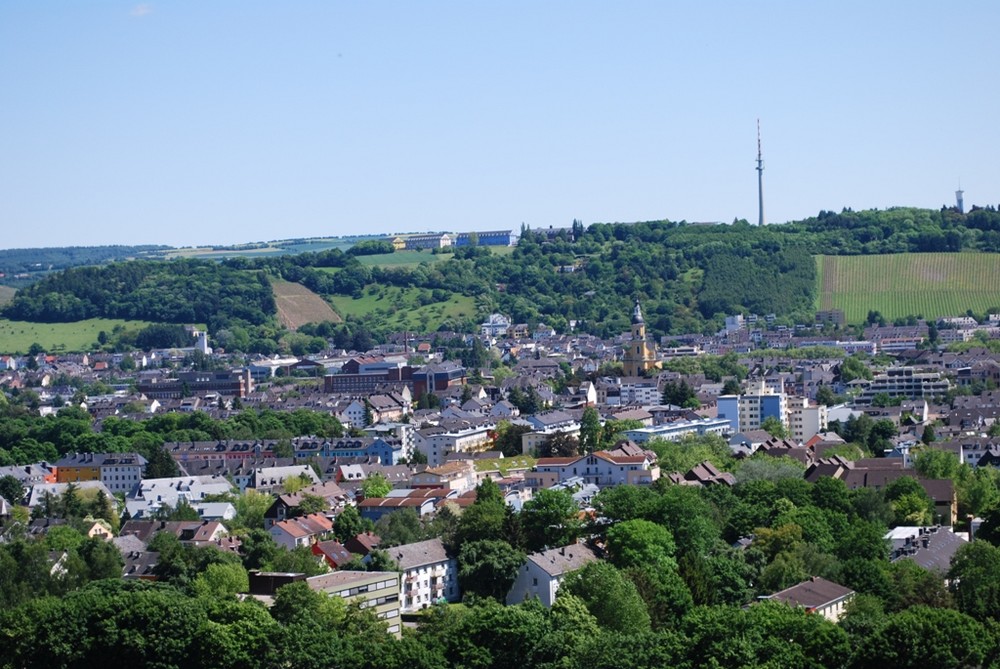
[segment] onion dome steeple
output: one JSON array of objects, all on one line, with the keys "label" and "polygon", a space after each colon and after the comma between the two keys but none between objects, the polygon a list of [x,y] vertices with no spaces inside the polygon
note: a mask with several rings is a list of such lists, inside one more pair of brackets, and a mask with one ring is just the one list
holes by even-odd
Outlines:
[{"label": "onion dome steeple", "polygon": [[644,320],[642,314],[639,301],[640,300],[636,299],[631,321],[632,324],[643,324]]}]

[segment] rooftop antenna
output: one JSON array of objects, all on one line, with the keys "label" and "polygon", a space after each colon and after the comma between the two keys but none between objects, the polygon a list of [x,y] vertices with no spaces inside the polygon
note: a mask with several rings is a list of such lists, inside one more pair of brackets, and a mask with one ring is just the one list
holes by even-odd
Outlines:
[{"label": "rooftop antenna", "polygon": [[758,117],[757,122],[757,137],[758,151],[756,172],[758,170],[758,187],[759,209],[759,214],[758,225],[763,226],[765,221],[764,216],[763,188],[762,181],[762,174],[764,169],[762,157],[760,127],[760,122]]},{"label": "rooftop antenna", "polygon": [[960,214],[964,214],[964,203],[963,196],[964,192],[961,188],[960,179],[959,182],[959,187],[955,194],[956,194],[956,202],[958,211]]}]

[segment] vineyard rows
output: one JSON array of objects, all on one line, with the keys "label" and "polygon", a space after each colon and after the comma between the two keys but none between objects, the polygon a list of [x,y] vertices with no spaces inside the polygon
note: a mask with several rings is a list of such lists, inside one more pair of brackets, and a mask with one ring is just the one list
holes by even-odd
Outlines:
[{"label": "vineyard rows", "polygon": [[819,308],[824,309],[842,309],[849,323],[864,321],[870,310],[876,310],[889,320],[910,315],[922,315],[927,318],[962,315],[969,309],[975,312],[1000,311],[1000,255],[971,253],[928,253],[869,256],[824,256],[817,259],[817,269],[819,273]]}]

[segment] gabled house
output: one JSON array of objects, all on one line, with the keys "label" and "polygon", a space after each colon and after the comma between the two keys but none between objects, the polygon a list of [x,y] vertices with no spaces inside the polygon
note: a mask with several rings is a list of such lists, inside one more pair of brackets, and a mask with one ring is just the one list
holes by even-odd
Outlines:
[{"label": "gabled house", "polygon": [[654,453],[644,451],[638,454],[628,454],[605,451],[598,451],[588,455],[568,457],[540,458],[536,462],[534,469],[525,475],[525,486],[535,489],[551,487],[574,478],[581,478],[581,483],[595,485],[601,488],[622,484],[649,485],[660,477],[660,469]]},{"label": "gabled house", "polygon": [[313,554],[322,558],[331,569],[338,569],[344,566],[353,560],[354,556],[345,546],[338,541],[334,540],[320,541],[313,543],[311,549]]},{"label": "gabled house", "polygon": [[269,529],[276,523],[285,520],[294,515],[296,510],[306,495],[318,496],[325,500],[327,504],[326,515],[335,515],[351,502],[351,495],[334,482],[329,481],[310,486],[292,494],[284,494],[277,497],[264,515],[264,529]]},{"label": "gabled house", "polygon": [[519,568],[517,576],[506,598],[507,605],[514,605],[536,597],[547,607],[551,607],[555,600],[558,589],[566,574],[584,567],[588,564],[599,559],[594,550],[583,544],[576,543],[539,552],[527,556],[525,563]]},{"label": "gabled house", "polygon": [[844,613],[846,604],[854,597],[855,591],[822,578],[814,576],[808,580],[770,595],[762,598],[804,608],[808,613],[815,613],[833,622],[837,622]]},{"label": "gabled house", "polygon": [[448,556],[440,538],[428,540],[394,547],[387,549],[387,553],[397,564],[402,574],[402,600],[401,609],[404,613],[423,609],[439,601],[457,602],[461,597],[457,576],[458,572],[457,561],[453,558]]},{"label": "gabled house", "polygon": [[333,522],[321,513],[314,513],[304,516],[277,522],[268,530],[275,542],[290,550],[300,546],[308,546],[333,530]]},{"label": "gabled house", "polygon": [[707,460],[690,469],[684,476],[684,481],[695,483],[701,486],[720,485],[733,486],[736,482],[734,475],[728,472],[722,472]]},{"label": "gabled house", "polygon": [[344,544],[345,548],[354,554],[365,556],[378,548],[381,542],[381,538],[377,535],[371,532],[364,532],[348,539]]},{"label": "gabled house", "polygon": [[410,508],[414,509],[421,518],[435,512],[435,498],[399,497],[386,497],[384,498],[367,498],[358,504],[358,509],[362,517],[376,522],[384,515],[401,509]]}]

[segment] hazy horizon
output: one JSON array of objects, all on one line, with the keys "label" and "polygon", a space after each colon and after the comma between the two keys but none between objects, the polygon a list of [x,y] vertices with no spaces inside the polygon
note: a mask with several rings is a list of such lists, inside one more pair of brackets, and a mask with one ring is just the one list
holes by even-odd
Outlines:
[{"label": "hazy horizon", "polygon": [[3,248],[156,244],[175,246],[228,245],[268,240],[401,232],[544,228],[596,222],[757,220],[756,123],[761,120],[766,218],[769,224],[801,219],[825,210],[951,206],[961,185],[967,206],[1000,203],[993,64],[1000,61],[1000,45],[971,31],[1000,19],[1000,5],[983,1],[959,5],[843,2],[836,5],[626,2],[351,4],[335,2],[38,2],[11,0],[0,5],[0,82],[10,104],[0,106],[0,212]]}]

